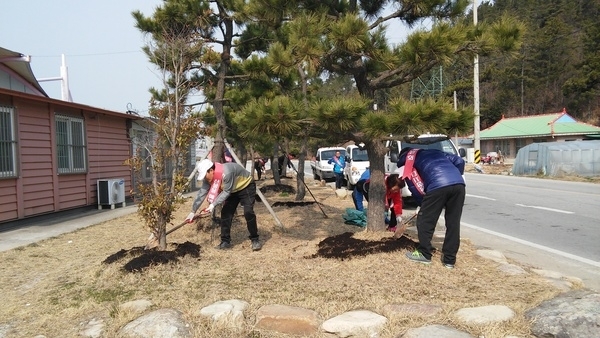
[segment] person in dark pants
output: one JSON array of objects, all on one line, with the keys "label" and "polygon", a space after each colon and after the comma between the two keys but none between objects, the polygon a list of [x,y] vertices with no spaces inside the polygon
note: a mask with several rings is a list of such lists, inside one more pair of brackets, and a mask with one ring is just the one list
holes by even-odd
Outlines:
[{"label": "person in dark pants", "polygon": [[333,172],[335,176],[335,185],[336,189],[340,189],[342,188],[343,180],[344,180],[343,173],[345,166],[345,161],[344,157],[341,156],[341,152],[340,151],[336,151],[335,155],[331,158],[328,160],[328,164],[333,164]]},{"label": "person in dark pants", "polygon": [[417,149],[405,148],[401,151],[397,164],[399,168],[404,167],[402,171],[402,177],[405,181],[415,200],[420,206],[417,219],[417,226],[419,243],[415,251],[405,255],[411,260],[426,264],[431,264],[433,247],[431,242],[440,213],[445,209],[445,217],[446,231],[442,249],[441,261],[444,266],[450,269],[454,268],[456,257],[460,244],[460,223],[465,197],[465,183],[463,178],[465,163],[461,157],[434,149]]},{"label": "person in dark pants", "polygon": [[265,162],[262,158],[258,158],[254,160],[254,168],[256,172],[257,176],[257,180],[261,180],[261,179],[265,164]]},{"label": "person in dark pants", "polygon": [[204,159],[197,164],[198,176],[198,180],[202,180],[202,185],[192,205],[192,211],[186,218],[186,222],[192,222],[196,212],[206,198],[209,203],[208,207],[203,210],[202,213],[211,213],[216,205],[223,204],[221,212],[221,242],[216,249],[227,249],[231,248],[231,239],[230,232],[234,214],[239,204],[243,206],[244,212],[244,216],[250,236],[252,250],[257,251],[261,249],[262,245],[259,240],[256,216],[253,208],[255,203],[256,193],[256,185],[250,173],[243,167],[236,162],[226,163],[214,163],[208,159]]},{"label": "person in dark pants", "polygon": [[[285,156],[286,155],[282,155],[278,157],[278,162],[277,160],[278,166],[278,171],[280,176],[282,176],[284,163],[286,161]],[[287,163],[287,168],[293,168],[291,161],[294,156],[292,154],[288,154]]]}]

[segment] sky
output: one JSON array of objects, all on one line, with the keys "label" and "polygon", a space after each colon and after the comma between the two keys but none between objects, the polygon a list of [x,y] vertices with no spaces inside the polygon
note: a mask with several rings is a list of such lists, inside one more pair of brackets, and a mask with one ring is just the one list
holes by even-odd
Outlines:
[{"label": "sky", "polygon": [[[150,96],[148,88],[161,88],[160,72],[149,62],[141,49],[145,44],[147,39],[136,27],[131,12],[138,10],[147,16],[151,16],[157,6],[162,4],[161,0],[20,0],[3,1],[0,25],[0,47],[31,56],[30,65],[37,79],[59,77],[63,53],[68,71],[68,85],[74,102],[118,112],[135,111],[143,115],[147,115]],[[61,81],[41,81],[40,85],[52,99],[61,99]],[[388,28],[389,41],[396,44],[402,42],[406,35],[406,29],[398,25]]]},{"label": "sky", "polygon": [[[72,0],[23,0],[18,1],[2,1],[2,18],[0,22],[0,47],[31,56],[30,65],[37,79],[60,77],[61,55],[64,54],[68,73],[69,88],[74,102],[124,113],[129,109],[137,111],[141,114],[147,112],[150,96],[148,88],[161,86],[159,73],[142,51],[146,38],[136,27],[131,12],[138,10],[148,16],[152,15],[154,8],[163,2],[159,0],[94,0],[90,1]],[[61,81],[39,82],[42,87],[51,98],[61,99]]]}]

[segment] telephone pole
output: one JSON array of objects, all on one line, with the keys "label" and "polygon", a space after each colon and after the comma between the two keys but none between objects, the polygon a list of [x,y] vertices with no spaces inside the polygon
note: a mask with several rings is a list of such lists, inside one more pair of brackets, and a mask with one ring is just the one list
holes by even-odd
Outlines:
[{"label": "telephone pole", "polygon": [[[480,121],[479,98],[479,58],[477,53],[474,58],[474,116],[474,141],[475,159],[475,163],[480,163]],[[473,0],[473,14],[474,26],[478,25],[477,24],[477,0]]]}]

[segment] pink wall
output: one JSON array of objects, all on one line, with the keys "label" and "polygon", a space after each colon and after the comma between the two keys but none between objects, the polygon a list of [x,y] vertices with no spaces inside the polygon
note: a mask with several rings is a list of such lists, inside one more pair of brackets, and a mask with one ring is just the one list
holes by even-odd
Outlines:
[{"label": "pink wall", "polygon": [[[127,134],[128,121],[132,116],[77,104],[20,93],[12,95],[0,89],[0,104],[14,107],[18,133],[18,159],[19,173],[17,178],[0,178],[0,229],[4,222],[57,211],[97,204],[97,179],[112,178],[125,178],[127,197],[131,188],[131,170],[124,163],[130,156],[130,141]],[[58,174],[56,155],[54,113],[84,118],[87,149],[87,172],[79,174]]]}]

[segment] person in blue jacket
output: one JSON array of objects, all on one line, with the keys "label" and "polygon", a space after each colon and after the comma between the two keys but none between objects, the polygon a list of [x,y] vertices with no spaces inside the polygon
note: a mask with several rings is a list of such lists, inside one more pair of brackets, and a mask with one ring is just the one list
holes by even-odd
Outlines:
[{"label": "person in blue jacket", "polygon": [[363,173],[357,182],[355,188],[352,193],[352,198],[356,209],[360,211],[364,211],[364,199],[368,200],[368,188],[365,187],[365,185],[370,179],[370,169],[367,168]]},{"label": "person in blue jacket", "polygon": [[465,163],[463,159],[459,156],[434,149],[421,149],[403,148],[396,166],[404,168],[401,174],[413,196],[420,208],[417,218],[417,225],[419,243],[415,251],[405,254],[411,260],[429,265],[431,261],[433,248],[431,242],[437,222],[443,209],[445,209],[445,217],[446,231],[442,249],[441,261],[446,268],[454,268],[456,257],[460,244],[460,223],[465,197],[465,183],[463,178]]},{"label": "person in blue jacket", "polygon": [[336,151],[335,155],[331,158],[328,160],[328,164],[333,164],[333,170],[335,177],[335,185],[336,189],[340,189],[342,188],[343,180],[343,171],[345,167],[345,161],[344,157],[341,156],[341,152],[340,151]]}]

